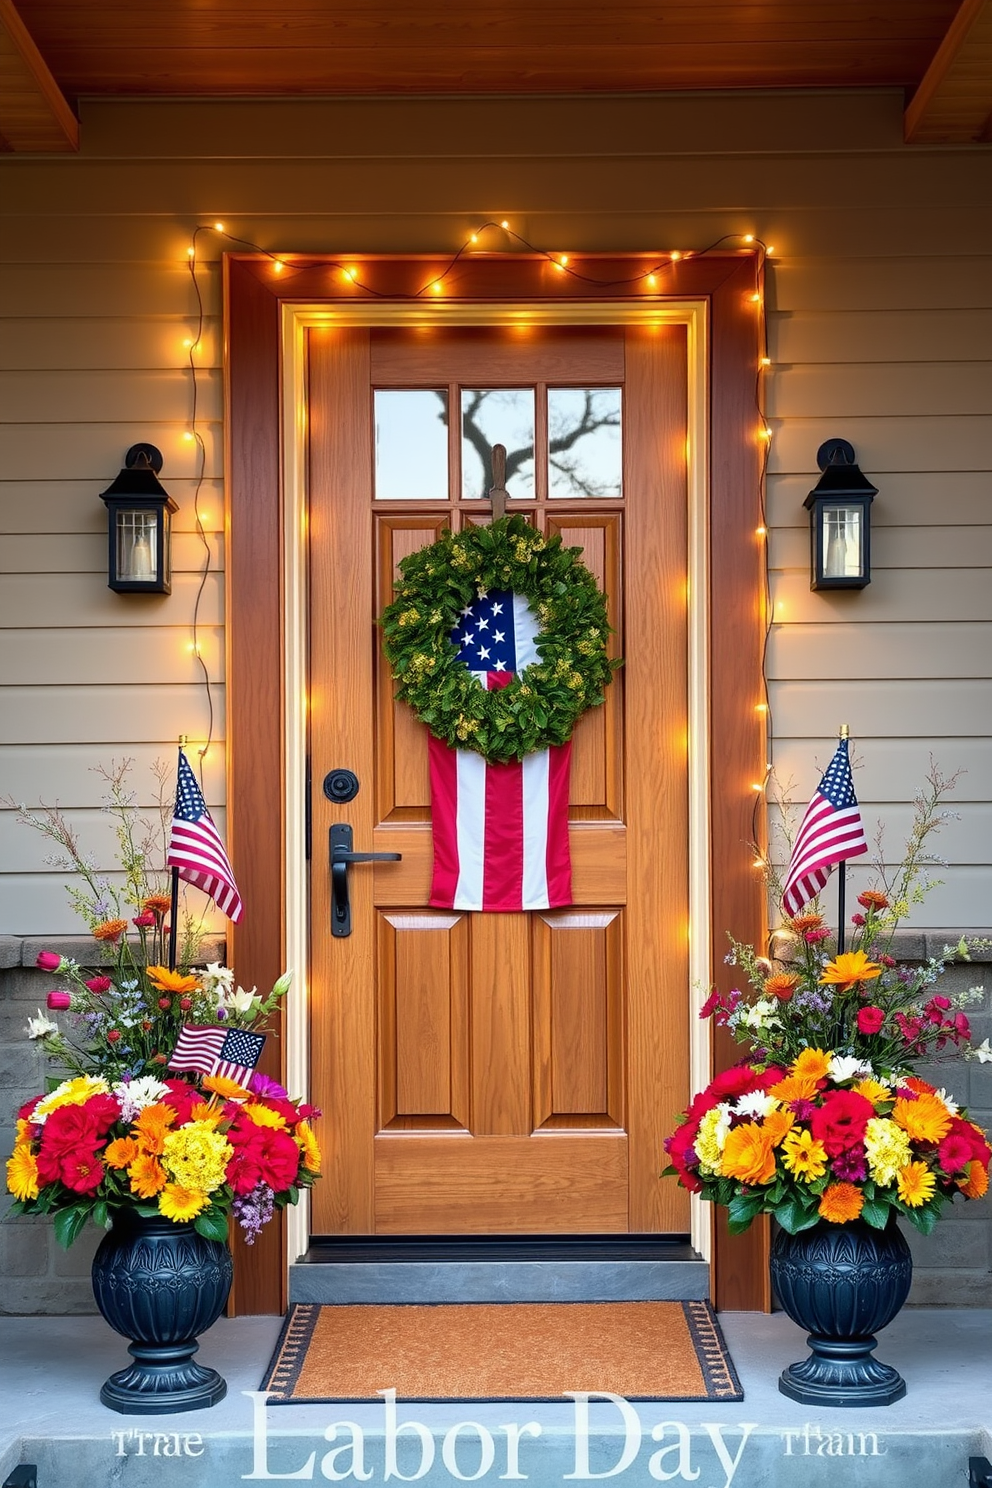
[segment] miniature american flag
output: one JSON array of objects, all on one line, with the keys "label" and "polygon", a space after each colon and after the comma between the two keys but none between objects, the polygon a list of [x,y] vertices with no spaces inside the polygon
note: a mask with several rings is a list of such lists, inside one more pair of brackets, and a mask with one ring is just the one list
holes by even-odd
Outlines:
[{"label": "miniature american flag", "polygon": [[168,1067],[177,1071],[219,1075],[235,1080],[245,1081],[257,1065],[266,1036],[242,1029],[225,1029],[220,1027],[183,1025]]},{"label": "miniature american flag", "polygon": [[783,889],[783,907],[787,915],[793,916],[825,886],[831,869],[835,864],[868,851],[859,808],[854,791],[847,739],[843,737],[805,813],[793,850]]},{"label": "miniature american flag", "polygon": [[181,878],[206,892],[232,922],[239,923],[243,915],[243,905],[225,849],[207,808],[194,774],[182,749],[180,749],[177,778],[177,790],[170,842],[166,861],[168,866],[176,868]]},{"label": "miniature american flag", "polygon": [[[563,906],[571,903],[571,874],[568,839],[568,810],[570,743],[531,753],[520,760],[492,764],[476,751],[455,749],[430,734],[429,745],[434,861],[430,902],[434,907],[489,911],[516,911]],[[480,589],[474,601],[466,606],[451,638],[464,664],[483,687],[492,690],[506,686],[516,674],[540,659],[535,642],[540,629],[526,599],[509,591]]]}]

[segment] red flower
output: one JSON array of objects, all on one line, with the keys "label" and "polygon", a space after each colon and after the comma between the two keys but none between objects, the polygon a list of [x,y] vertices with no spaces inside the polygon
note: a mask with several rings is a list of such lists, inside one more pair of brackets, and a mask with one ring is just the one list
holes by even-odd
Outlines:
[{"label": "red flower", "polygon": [[698,1122],[690,1121],[677,1128],[663,1144],[679,1176],[679,1181],[691,1192],[700,1192],[703,1186],[697,1174],[690,1169],[690,1162],[697,1160],[693,1145],[698,1129]]},{"label": "red flower", "polygon": [[919,1039],[923,1026],[922,1020],[918,1018],[907,1018],[902,1012],[896,1012],[895,1019],[906,1045],[915,1045]]},{"label": "red flower", "polygon": [[947,1134],[938,1146],[938,1150],[940,1165],[946,1173],[951,1174],[965,1170],[974,1158],[972,1142],[965,1136],[952,1131]]},{"label": "red flower", "polygon": [[62,962],[62,957],[55,953],[48,951],[41,951],[36,958],[36,966],[40,969],[55,972],[60,969]]},{"label": "red flower", "polygon": [[[42,1184],[60,1179],[70,1187],[92,1177],[91,1171],[84,1174],[77,1164],[84,1158],[90,1158],[90,1169],[98,1162],[97,1149],[106,1138],[107,1129],[120,1115],[120,1106],[111,1096],[99,1095],[82,1105],[60,1107],[50,1114],[44,1126],[37,1160],[39,1179]],[[103,1166],[92,1187],[99,1186]],[[93,1191],[83,1186],[76,1191]]]},{"label": "red flower", "polygon": [[876,1034],[881,1031],[885,1018],[883,1010],[874,1005],[860,1008],[857,1015],[857,1027],[860,1032],[867,1035]]},{"label": "red flower", "polygon": [[891,969],[897,966],[897,961],[889,955],[885,954],[881,954],[878,958],[878,962],[887,968]]},{"label": "red flower", "polygon": [[172,1005],[172,999],[166,996],[158,998],[158,1006],[161,1010],[166,1011],[170,1010]]},{"label": "red flower", "polygon": [[833,1091],[825,1095],[822,1105],[814,1111],[810,1124],[813,1136],[820,1141],[829,1156],[834,1157],[863,1141],[868,1120],[875,1115],[873,1104],[864,1097],[852,1091]]},{"label": "red flower", "polygon": [[227,1180],[236,1194],[247,1194],[261,1182],[265,1183],[277,1193],[289,1187],[297,1179],[300,1163],[300,1154],[296,1142],[287,1132],[272,1128],[258,1127],[248,1119],[234,1123],[226,1135],[235,1149],[227,1167]]},{"label": "red flower", "polygon": [[856,913],[851,916],[852,923],[859,928],[864,926],[866,924],[866,920],[865,916],[859,913]]},{"label": "red flower", "polygon": [[108,1042],[114,1043],[120,1040],[121,1034],[119,1030],[115,1028],[110,1028],[106,1035]]},{"label": "red flower", "polygon": [[939,995],[934,995],[924,1007],[923,1011],[931,1023],[938,1025],[943,1021],[943,1013],[950,1009],[951,1005],[949,998]]},{"label": "red flower", "polygon": [[71,997],[69,991],[59,990],[52,990],[47,994],[46,1005],[49,1010],[66,1010],[70,1008],[71,1004]]},{"label": "red flower", "polygon": [[94,994],[101,994],[110,990],[112,983],[110,978],[106,976],[97,976],[85,982],[85,986]]},{"label": "red flower", "polygon": [[194,1105],[201,1104],[205,1098],[196,1088],[184,1080],[173,1078],[165,1080],[169,1093],[161,1097],[162,1103],[170,1106],[176,1111],[178,1124],[183,1125],[188,1121]]},{"label": "red flower", "polygon": [[60,1175],[63,1183],[69,1188],[78,1193],[93,1193],[98,1189],[104,1175],[104,1163],[95,1150],[80,1150],[68,1154],[62,1159]]},{"label": "red flower", "polygon": [[136,927],[143,928],[153,927],[157,923],[157,918],[155,914],[149,911],[142,913],[135,917],[132,922]]}]

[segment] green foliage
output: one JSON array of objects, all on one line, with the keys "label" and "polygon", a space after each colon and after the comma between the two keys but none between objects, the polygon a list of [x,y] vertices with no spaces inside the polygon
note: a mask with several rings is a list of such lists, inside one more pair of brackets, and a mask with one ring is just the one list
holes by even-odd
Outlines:
[{"label": "green foliage", "polygon": [[[605,597],[580,559],[581,548],[564,548],[558,535],[547,539],[517,513],[483,527],[470,526],[458,533],[447,532],[435,543],[401,560],[401,584],[381,617],[385,652],[397,684],[397,696],[409,703],[420,721],[452,747],[473,749],[491,762],[505,762],[568,740],[581,713],[603,701],[603,691],[621,661],[608,655],[609,630]],[[536,643],[540,658],[500,690],[485,691],[459,660],[450,636],[465,606],[473,603],[480,589],[508,589],[526,598],[542,628]]]}]

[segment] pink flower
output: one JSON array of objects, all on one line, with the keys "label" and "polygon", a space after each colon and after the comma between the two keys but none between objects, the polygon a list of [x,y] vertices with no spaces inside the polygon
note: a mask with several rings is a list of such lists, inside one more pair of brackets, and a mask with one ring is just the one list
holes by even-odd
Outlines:
[{"label": "pink flower", "polygon": [[851,916],[852,923],[859,928],[864,926],[866,924],[866,920],[865,916],[859,913],[856,913]]},{"label": "pink flower", "polygon": [[867,1035],[876,1034],[881,1031],[885,1016],[883,1010],[873,1005],[860,1008],[857,1015],[857,1026],[860,1032]]},{"label": "pink flower", "polygon": [[56,972],[61,968],[62,962],[62,957],[55,953],[48,951],[41,951],[36,958],[36,966],[40,969],[48,971]]},{"label": "pink flower", "polygon": [[805,934],[804,939],[809,944],[817,944],[829,938],[831,933],[828,928],[808,930]]},{"label": "pink flower", "polygon": [[136,927],[143,928],[153,927],[157,922],[155,914],[149,911],[134,917],[132,922]]},{"label": "pink flower", "polygon": [[46,1005],[49,1010],[68,1010],[71,1005],[71,996],[69,992],[60,990],[52,990],[47,994]]},{"label": "pink flower", "polygon": [[110,978],[106,976],[97,976],[85,982],[85,986],[94,994],[101,994],[110,990],[112,983]]}]

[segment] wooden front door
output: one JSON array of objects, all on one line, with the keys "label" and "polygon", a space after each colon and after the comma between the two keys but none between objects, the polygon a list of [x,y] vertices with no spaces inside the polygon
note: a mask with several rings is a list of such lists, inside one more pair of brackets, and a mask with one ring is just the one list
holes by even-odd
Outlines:
[{"label": "wooden front door", "polygon": [[[309,331],[310,543],[310,748],[313,773],[310,1026],[312,1098],[324,1111],[325,1176],[312,1195],[314,1234],[386,1234],[686,1232],[687,1196],[660,1179],[663,1137],[688,1096],[686,340],[683,326],[658,327],[318,328]],[[374,622],[391,595],[397,561],[453,527],[488,518],[479,448],[497,441],[507,445],[510,506],[579,548],[608,596],[617,652],[626,660],[602,707],[584,716],[575,732],[570,802],[574,905],[560,910],[491,915],[430,909],[431,829],[425,730],[393,694]],[[353,932],[332,938],[328,832],[334,822],[352,826],[355,851],[400,852],[402,861],[354,866],[348,871]],[[352,800],[333,804],[320,789],[326,773],[353,770],[360,788]]]}]

